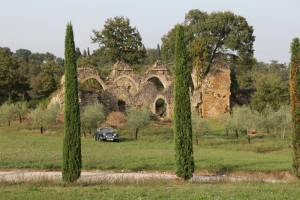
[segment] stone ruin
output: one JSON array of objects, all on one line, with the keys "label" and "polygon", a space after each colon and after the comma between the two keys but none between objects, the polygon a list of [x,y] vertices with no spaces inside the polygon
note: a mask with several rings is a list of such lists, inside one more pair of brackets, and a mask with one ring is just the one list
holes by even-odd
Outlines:
[{"label": "stone ruin", "polygon": [[[104,79],[101,78],[96,70],[92,68],[78,68],[78,82],[83,83],[92,79],[98,82],[100,87],[92,91],[79,90],[79,98],[80,106],[84,107],[95,102],[99,102],[103,104],[105,109],[106,115],[113,111],[119,111],[124,112],[126,108],[135,107],[141,107],[145,106],[149,108],[152,113],[163,119],[172,119],[174,102],[173,101],[173,77],[169,69],[161,61],[157,61],[146,73],[141,74],[135,71],[128,65],[122,62],[118,62],[113,65],[110,75]],[[195,87],[190,93],[191,103],[191,107],[201,113],[201,117],[215,119],[227,112],[230,106],[230,72],[229,65],[214,64],[206,78],[202,82],[202,87]],[[58,102],[63,108],[64,100],[64,86],[58,93],[58,94],[52,98],[51,102]],[[193,84],[196,86],[197,82],[195,72],[192,75]],[[64,85],[64,76],[60,84]]]}]

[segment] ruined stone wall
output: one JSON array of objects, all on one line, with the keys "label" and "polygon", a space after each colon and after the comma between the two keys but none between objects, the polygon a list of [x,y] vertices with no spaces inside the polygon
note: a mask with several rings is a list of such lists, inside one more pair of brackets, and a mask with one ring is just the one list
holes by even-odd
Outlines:
[{"label": "ruined stone wall", "polygon": [[[163,99],[166,105],[166,118],[172,118],[173,114],[173,78],[171,73],[168,68],[158,61],[144,74],[137,74],[131,67],[124,63],[118,62],[112,67],[112,71],[109,77],[102,81],[96,70],[79,68],[78,71],[78,81],[83,82],[89,79],[94,79],[98,81],[102,87],[102,90],[90,92],[79,91],[79,100],[82,107],[96,102],[100,102],[104,105],[106,113],[120,110],[118,103],[121,101],[125,103],[125,107],[128,108],[134,106],[140,107],[147,106],[154,114],[156,111],[156,103],[158,99]],[[192,73],[192,77],[194,85],[195,86],[193,92],[191,89],[191,105],[192,109],[196,109],[201,112],[203,117],[208,118],[217,118],[229,109],[230,89],[230,71],[228,65],[221,64],[217,64],[212,67],[210,72],[207,77],[202,83],[197,85],[195,72]],[[62,89],[52,100],[58,102],[63,106],[64,98],[64,86]],[[155,84],[148,80],[152,78],[158,78],[164,87],[163,90],[158,90]],[[202,89],[199,85],[203,85]],[[203,95],[201,99],[201,91]]]},{"label": "ruined stone wall", "polygon": [[231,96],[230,87],[231,82],[230,79],[230,72],[229,65],[225,65],[220,63],[217,63],[212,67],[210,72],[206,78],[203,82],[202,93],[202,116],[205,118],[211,118],[215,119],[218,118],[225,113],[229,111],[230,107],[230,94]]}]

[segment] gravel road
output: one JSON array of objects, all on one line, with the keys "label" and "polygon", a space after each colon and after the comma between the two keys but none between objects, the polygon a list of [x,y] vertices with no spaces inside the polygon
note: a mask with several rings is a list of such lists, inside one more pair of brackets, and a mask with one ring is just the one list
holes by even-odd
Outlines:
[{"label": "gravel road", "polygon": [[[110,183],[126,181],[133,182],[142,182],[150,180],[165,181],[174,181],[178,180],[176,175],[168,173],[150,172],[87,172],[85,171],[81,173],[81,176],[78,181],[81,182],[103,182]],[[30,171],[9,171],[5,172],[0,172],[0,181],[3,182],[31,182],[46,181],[59,181],[62,179],[61,172],[57,171],[56,172]],[[267,182],[272,183],[283,182],[282,180],[267,178],[246,177],[240,176],[213,175],[212,175],[194,175],[190,182],[207,183],[230,182]]]}]

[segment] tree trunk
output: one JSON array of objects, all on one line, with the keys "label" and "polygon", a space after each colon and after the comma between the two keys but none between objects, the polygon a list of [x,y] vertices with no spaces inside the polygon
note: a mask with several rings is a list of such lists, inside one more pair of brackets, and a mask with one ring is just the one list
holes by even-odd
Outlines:
[{"label": "tree trunk", "polygon": [[200,145],[199,144],[199,136],[197,134],[195,138],[196,140],[196,146]]},{"label": "tree trunk", "polygon": [[226,136],[228,139],[228,129],[226,127]]},{"label": "tree trunk", "polygon": [[284,127],[282,134],[282,139],[285,139],[285,131],[286,131]]},{"label": "tree trunk", "polygon": [[138,136],[138,127],[135,127],[134,130],[135,139],[137,142]]},{"label": "tree trunk", "polygon": [[248,134],[247,138],[248,136],[248,143],[250,146],[251,140],[251,138],[249,134]]},{"label": "tree trunk", "polygon": [[8,118],[8,126],[10,126],[11,122],[10,118],[9,120]]},{"label": "tree trunk", "polygon": [[40,133],[43,134],[43,126],[41,126],[40,129]]},{"label": "tree trunk", "polygon": [[238,140],[238,130],[236,128],[235,132],[237,142]]},{"label": "tree trunk", "polygon": [[22,123],[22,117],[23,116],[19,115],[19,122]]}]

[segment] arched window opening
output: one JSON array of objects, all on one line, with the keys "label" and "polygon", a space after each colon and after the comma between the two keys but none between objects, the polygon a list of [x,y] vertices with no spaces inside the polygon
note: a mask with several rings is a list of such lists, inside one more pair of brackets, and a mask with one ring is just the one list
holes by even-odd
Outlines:
[{"label": "arched window opening", "polygon": [[96,92],[102,90],[103,90],[103,88],[101,84],[95,79],[89,79],[85,81],[86,82],[80,83],[78,84],[78,88],[80,91],[87,92]]},{"label": "arched window opening", "polygon": [[90,105],[94,103],[99,102],[99,96],[100,96],[103,89],[102,85],[96,80],[94,79],[89,79],[84,82],[79,82],[78,85],[80,105],[84,107],[85,106]]},{"label": "arched window opening", "polygon": [[158,116],[162,118],[165,118],[166,116],[167,106],[165,100],[160,98],[161,99],[158,99],[155,103],[155,114]]},{"label": "arched window opening", "polygon": [[126,110],[126,102],[122,100],[118,100],[118,107],[120,112],[125,112]]},{"label": "arched window opening", "polygon": [[156,87],[157,90],[161,92],[162,91],[164,90],[164,86],[160,80],[160,79],[156,77],[151,77],[153,78],[148,79],[148,81],[152,82]]}]

